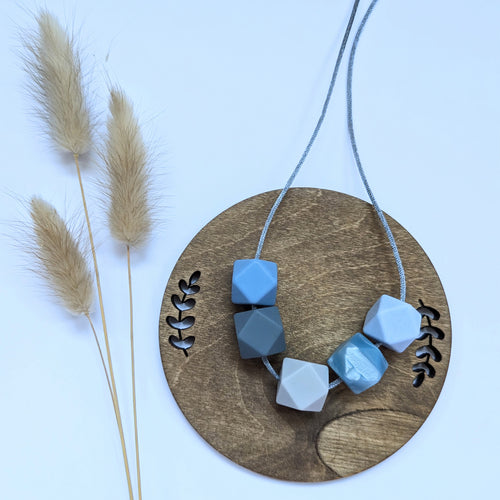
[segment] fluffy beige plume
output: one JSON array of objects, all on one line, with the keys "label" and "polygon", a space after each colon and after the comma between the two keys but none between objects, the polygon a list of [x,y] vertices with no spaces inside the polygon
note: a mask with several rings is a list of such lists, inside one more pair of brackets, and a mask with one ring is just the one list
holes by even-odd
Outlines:
[{"label": "fluffy beige plume", "polygon": [[37,100],[39,114],[46,123],[48,128],[48,134],[61,149],[77,155],[87,152],[91,147],[93,122],[91,118],[90,107],[83,82],[80,58],[74,39],[70,38],[58,21],[52,14],[45,10],[41,10],[36,17],[38,27],[37,31],[30,36],[23,34],[25,47],[27,51],[24,57],[25,68],[30,77],[29,88]]},{"label": "fluffy beige plume", "polygon": [[127,246],[127,258],[129,293],[131,360],[135,445],[138,489],[139,500],[142,498],[136,394],[135,369],[133,304],[130,247],[138,246],[146,242],[151,232],[153,222],[150,195],[151,179],[148,150],[144,142],[140,128],[131,103],[120,88],[113,88],[110,92],[109,106],[110,114],[107,123],[107,134],[103,155],[107,180],[107,193],[109,197],[108,217],[111,235]]},{"label": "fluffy beige plume", "polygon": [[39,197],[33,197],[30,204],[30,211],[34,240],[34,254],[38,261],[42,274],[48,281],[54,293],[60,300],[67,310],[76,315],[89,314],[94,298],[94,294],[92,276],[86,260],[82,253],[78,242],[73,236],[62,219],[57,212],[54,207]]},{"label": "fluffy beige plume", "polygon": [[134,114],[132,105],[124,93],[119,89],[111,89],[109,102],[110,116],[107,123],[107,134],[105,148],[103,155],[108,183],[107,188],[109,199],[108,217],[110,229],[113,237],[127,245],[133,247],[145,243],[151,232],[152,228],[151,202],[149,197],[150,179],[150,170],[148,164],[148,152],[141,133],[137,119]]}]

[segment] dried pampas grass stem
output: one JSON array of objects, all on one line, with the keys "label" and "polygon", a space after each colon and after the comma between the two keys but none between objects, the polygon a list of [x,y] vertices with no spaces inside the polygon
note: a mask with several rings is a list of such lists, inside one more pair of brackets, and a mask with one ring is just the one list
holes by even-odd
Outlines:
[{"label": "dried pampas grass stem", "polygon": [[107,380],[107,384],[112,398],[113,394],[106,365],[93,323],[90,316],[90,312],[94,298],[93,282],[91,273],[77,237],[73,235],[54,207],[39,197],[32,197],[30,204],[30,214],[32,222],[32,235],[35,240],[32,245],[33,253],[38,262],[39,271],[47,280],[54,293],[70,313],[77,315],[84,315],[89,321]]},{"label": "dried pampas grass stem", "polygon": [[110,114],[107,124],[107,133],[105,150],[102,154],[107,178],[107,194],[109,199],[108,214],[108,222],[112,236],[126,246],[129,293],[131,364],[136,460],[139,500],[142,499],[138,427],[136,395],[134,331],[131,261],[130,248],[143,245],[149,237],[152,229],[152,209],[149,193],[151,185],[149,163],[150,155],[144,141],[132,104],[121,89],[113,88],[110,92],[109,106]]},{"label": "dried pampas grass stem", "polygon": [[113,398],[113,393],[108,371],[106,365],[102,351],[97,335],[95,327],[91,318],[89,314],[85,314],[88,321],[93,334],[99,354],[100,358],[105,374],[109,391],[111,398]]},{"label": "dried pampas grass stem", "polygon": [[[67,33],[55,17],[43,8],[36,16],[37,28],[33,33],[23,34],[24,49],[24,66],[30,78],[29,88],[37,103],[36,111],[46,125],[46,133],[60,150],[72,154],[76,168],[91,250],[107,357],[106,363],[90,316],[93,288],[87,265],[69,232],[64,232],[64,224],[55,211],[44,202],[36,198],[32,200],[31,211],[39,245],[37,254],[47,270],[47,275],[56,293],[67,308],[75,314],[86,315],[92,329],[106,375],[119,432],[130,500],[134,499],[109,342],[100,277],[94,241],[80,168],[80,156],[92,149],[94,123],[82,70],[81,58],[74,38]],[[116,113],[123,127],[119,127],[116,137],[127,137],[126,143],[131,146],[126,157],[140,166],[128,169],[128,177],[133,176],[133,187],[124,189],[126,200],[138,198],[143,202],[146,198],[146,155],[140,137],[134,134],[137,128],[126,106],[120,106],[120,100],[117,95]],[[135,224],[135,229],[125,231],[128,244],[136,245],[144,241],[150,225],[147,219],[148,213],[143,210],[144,203],[139,204],[132,209],[133,219],[128,218],[129,212],[125,213],[125,225]],[[43,233],[40,227],[47,227],[52,231]],[[108,132],[113,136],[113,131],[108,128]],[[117,150],[120,155],[120,145]]]},{"label": "dried pampas grass stem", "polygon": [[132,282],[130,251],[130,246],[127,245],[127,259],[128,277],[129,299],[129,311],[130,333],[131,357],[132,389],[133,403],[134,425],[135,452],[136,458],[136,466],[139,500],[142,500],[141,472],[140,463],[139,443],[137,410],[136,397],[135,363],[134,329],[133,305]]},{"label": "dried pampas grass stem", "polygon": [[47,280],[53,291],[68,311],[76,315],[84,315],[88,320],[94,336],[106,378],[115,413],[116,420],[120,436],[127,478],[130,500],[134,500],[122,425],[111,364],[108,371],[104,358],[90,314],[94,296],[92,276],[77,239],[68,228],[53,206],[39,197],[33,197],[30,204],[30,212],[34,240],[33,245],[33,253],[38,262],[39,270]]},{"label": "dried pampas grass stem", "polygon": [[111,382],[111,395],[120,437],[126,473],[129,496],[130,500],[133,500],[133,493],[125,441],[122,421],[117,392],[113,368],[105,315],[102,294],[102,290],[96,252],[95,247],[86,200],[79,163],[78,155],[76,153],[74,157],[79,183],[89,238],[93,260],[101,315],[109,370],[109,379]]},{"label": "dried pampas grass stem", "polygon": [[150,180],[149,157],[137,119],[134,114],[132,105],[121,89],[111,89],[109,103],[110,116],[107,123],[107,135],[104,156],[105,167],[108,183],[107,193],[109,198],[108,215],[109,226],[113,237],[125,244],[134,247],[140,246],[146,242],[151,232],[152,226],[151,205],[149,197]]},{"label": "dried pampas grass stem", "polygon": [[[118,401],[104,310],[99,272],[95,248],[79,163],[79,157],[90,150],[92,143],[93,122],[87,93],[83,80],[80,56],[73,38],[69,36],[55,17],[46,10],[41,10],[36,17],[38,28],[36,32],[25,38],[26,54],[24,58],[25,68],[30,78],[29,87],[38,104],[37,110],[47,127],[47,134],[60,149],[73,155],[79,183],[92,254],[106,349],[108,371],[107,376],[119,431],[130,499],[133,500],[133,493],[120,411]],[[86,315],[90,320],[89,311],[78,307],[78,311]]]},{"label": "dried pampas grass stem", "polygon": [[38,113],[46,123],[48,135],[60,149],[76,154],[86,153],[91,148],[93,123],[88,98],[83,81],[80,57],[75,45],[74,39],[68,35],[55,17],[46,10],[41,10],[36,17],[38,28],[36,32],[23,38],[26,54],[24,58],[25,68],[30,78],[29,88],[38,103]]},{"label": "dried pampas grass stem", "polygon": [[41,272],[47,280],[52,290],[68,311],[75,315],[86,315],[90,312],[94,297],[92,276],[85,258],[80,248],[79,241],[72,234],[54,207],[39,197],[33,197],[30,204],[30,214],[32,222],[32,228],[34,239],[34,254],[38,262],[38,266]]}]

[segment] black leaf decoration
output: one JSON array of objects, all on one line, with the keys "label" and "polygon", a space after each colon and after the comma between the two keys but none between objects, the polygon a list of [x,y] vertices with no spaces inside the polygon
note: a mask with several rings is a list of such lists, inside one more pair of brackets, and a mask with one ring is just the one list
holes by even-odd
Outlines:
[{"label": "black leaf decoration", "polygon": [[416,356],[421,359],[428,355],[436,362],[440,362],[442,360],[442,356],[435,346],[431,345],[424,345],[426,346],[419,347],[416,352]]},{"label": "black leaf decoration", "polygon": [[171,295],[171,301],[173,305],[178,312],[178,316],[167,316],[166,321],[169,326],[177,331],[177,335],[170,335],[169,342],[174,348],[182,350],[187,358],[189,350],[193,345],[196,338],[192,335],[183,338],[182,331],[189,329],[195,324],[195,316],[182,316],[183,312],[191,310],[195,307],[196,303],[195,298],[186,298],[189,296],[197,294],[200,290],[200,286],[195,284],[199,281],[201,275],[201,271],[194,271],[191,275],[188,281],[181,279],[178,285],[183,294],[182,298],[176,294]]},{"label": "black leaf decoration", "polygon": [[177,310],[180,311],[188,311],[193,308],[196,304],[196,300],[192,299],[187,299],[183,301],[178,295],[172,295],[172,303]]},{"label": "black leaf decoration", "polygon": [[427,306],[422,306],[416,309],[422,315],[422,317],[426,317],[430,319],[431,320],[438,321],[440,318],[440,312],[435,309],[431,307]]},{"label": "black leaf decoration", "polygon": [[413,386],[416,388],[420,387],[420,386],[423,382],[425,379],[425,372],[421,371],[423,372],[418,373],[416,377],[414,378],[413,382]]},{"label": "black leaf decoration", "polygon": [[199,279],[201,275],[201,272],[199,271],[195,271],[191,276],[189,280],[189,284],[190,286],[196,283]]},{"label": "black leaf decoration", "polygon": [[186,350],[192,347],[194,343],[195,339],[195,337],[193,336],[189,336],[183,339],[182,339],[175,335],[170,335],[169,339],[169,343],[174,347],[178,349]]},{"label": "black leaf decoration", "polygon": [[415,354],[417,358],[425,360],[415,363],[412,367],[413,372],[418,373],[413,380],[413,385],[416,389],[422,385],[426,377],[432,378],[436,375],[436,371],[429,361],[432,360],[437,363],[441,362],[442,356],[440,352],[432,342],[444,339],[445,335],[442,329],[432,325],[432,321],[437,321],[441,318],[438,310],[426,305],[420,300],[420,306],[417,310],[421,315],[423,320],[427,320],[427,324],[420,328],[420,336],[416,339],[422,341],[426,340],[428,344],[418,347]]},{"label": "black leaf decoration", "polygon": [[431,366],[428,362],[424,361],[424,362],[417,363],[413,365],[412,370],[415,372],[424,372],[428,377],[433,378],[436,374],[435,370],[432,365]]},{"label": "black leaf decoration", "polygon": [[188,283],[184,280],[180,280],[179,285],[180,290],[186,295],[193,295],[199,292],[201,288],[197,285],[188,285]]},{"label": "black leaf decoration", "polygon": [[172,316],[167,316],[166,320],[170,327],[171,327],[178,330],[184,330],[190,328],[194,325],[195,321],[195,317],[193,316],[188,316],[180,320]]},{"label": "black leaf decoration", "polygon": [[440,329],[434,326],[430,325],[426,325],[420,329],[421,335],[416,339],[419,340],[423,340],[429,337],[432,337],[438,340],[442,340],[445,336],[443,331]]}]

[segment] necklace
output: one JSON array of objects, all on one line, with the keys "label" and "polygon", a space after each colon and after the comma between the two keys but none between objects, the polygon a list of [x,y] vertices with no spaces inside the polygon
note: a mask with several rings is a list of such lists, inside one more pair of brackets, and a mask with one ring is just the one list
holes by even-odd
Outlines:
[{"label": "necklace", "polygon": [[[355,0],[340,49],[320,117],[307,146],[298,163],[270,211],[261,234],[256,254],[253,259],[242,259],[234,261],[232,281],[232,303],[250,305],[252,309],[234,314],[235,330],[241,357],[247,359],[260,357],[268,370],[278,382],[276,402],[281,405],[304,411],[321,412],[330,390],[344,383],[357,395],[379,382],[389,365],[380,350],[381,345],[401,354],[420,334],[421,314],[412,306],[406,302],[406,284],[405,273],[394,237],[385,217],[377,202],[369,185],[362,165],[355,138],[352,113],[352,80],[353,66],[357,45],[362,32],[378,0],[372,0],[361,22],[354,38],[349,59],[346,94],[348,130],[354,158],[361,178],[373,206],[388,238],[396,263],[400,279],[400,299],[383,294],[367,312],[362,333],[358,332],[337,347],[328,359],[326,365],[285,357],[279,375],[272,366],[267,357],[287,350],[283,326],[276,302],[278,277],[278,267],[276,263],[260,259],[263,246],[271,221],[279,206],[307,157],[325,118],[341,62],[359,3]],[[329,367],[337,374],[337,378],[329,383]]]}]

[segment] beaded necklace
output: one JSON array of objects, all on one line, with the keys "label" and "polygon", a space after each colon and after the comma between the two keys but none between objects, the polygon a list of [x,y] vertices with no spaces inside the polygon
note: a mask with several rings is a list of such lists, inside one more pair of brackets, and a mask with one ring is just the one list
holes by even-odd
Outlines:
[{"label": "beaded necklace", "polygon": [[[320,117],[306,148],[286,184],[271,209],[261,234],[256,254],[253,259],[241,259],[234,262],[232,280],[232,303],[250,305],[252,309],[234,314],[235,328],[240,354],[243,359],[261,358],[265,366],[278,382],[276,403],[302,411],[321,411],[330,390],[344,383],[357,395],[379,382],[389,365],[380,350],[381,345],[401,354],[420,334],[421,315],[415,308],[406,302],[406,282],[404,270],[394,237],[385,217],[377,202],[369,185],[362,165],[355,138],[352,111],[352,77],[354,60],[360,36],[378,0],[372,0],[356,32],[349,57],[346,94],[348,131],[353,154],[359,173],[369,197],[387,235],[396,263],[400,279],[400,299],[383,294],[369,310],[366,316],[362,333],[356,333],[337,347],[328,359],[326,365],[285,357],[279,375],[269,361],[268,356],[285,351],[286,345],[283,326],[276,302],[278,267],[276,263],[260,259],[262,249],[271,221],[279,206],[307,157],[325,118],[339,69],[360,1],[355,0],[337,59]],[[337,378],[329,383],[329,367],[337,374]]]}]

